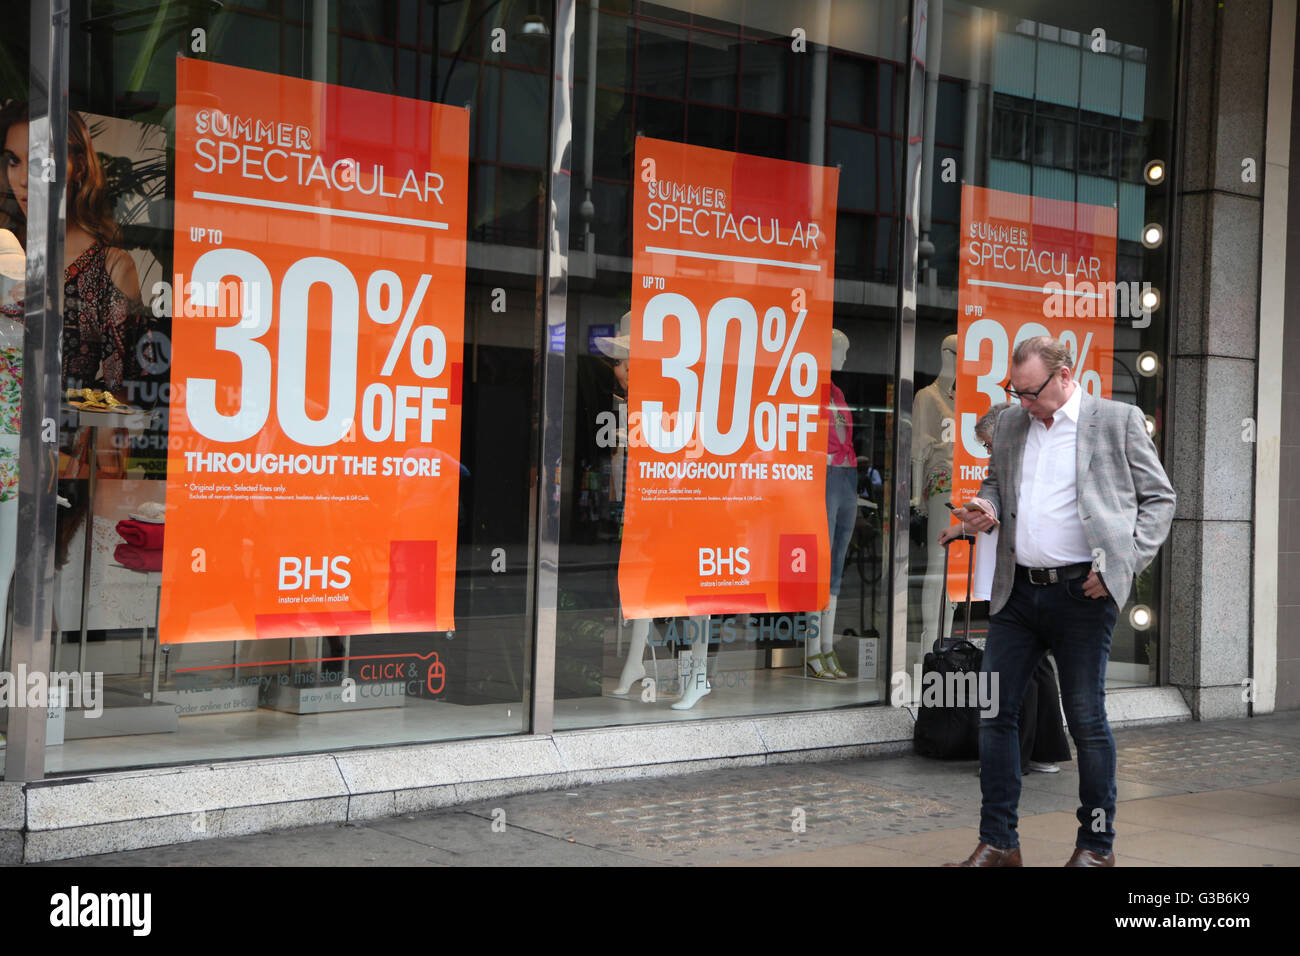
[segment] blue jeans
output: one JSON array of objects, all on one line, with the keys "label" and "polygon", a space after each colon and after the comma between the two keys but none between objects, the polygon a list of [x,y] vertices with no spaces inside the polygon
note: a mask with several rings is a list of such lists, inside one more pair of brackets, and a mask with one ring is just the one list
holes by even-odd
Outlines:
[{"label": "blue jeans", "polygon": [[855,527],[857,512],[857,468],[852,466],[828,465],[825,488],[830,546],[830,595],[838,595],[840,591],[843,567],[850,539]]},{"label": "blue jeans", "polygon": [[998,714],[980,719],[980,745],[982,802],[980,840],[1000,849],[1018,847],[1017,809],[1021,791],[1020,745],[1017,730],[1023,695],[1037,665],[1046,651],[1052,650],[1060,675],[1062,703],[1077,752],[1080,803],[1076,846],[1103,854],[1112,852],[1116,797],[1116,753],[1104,706],[1104,679],[1112,634],[1119,612],[1112,598],[1090,599],[1083,593],[1083,578],[1040,587],[1017,576],[1008,604],[992,618],[981,671],[998,677]]}]

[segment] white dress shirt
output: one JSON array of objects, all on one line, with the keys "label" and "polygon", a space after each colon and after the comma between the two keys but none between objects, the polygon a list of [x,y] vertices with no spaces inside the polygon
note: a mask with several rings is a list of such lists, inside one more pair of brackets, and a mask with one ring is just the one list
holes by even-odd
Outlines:
[{"label": "white dress shirt", "polygon": [[1077,425],[1080,412],[1082,388],[1075,382],[1072,393],[1064,405],[1054,413],[1051,429],[1031,415],[1024,448],[1017,507],[1016,534],[1016,563],[1028,567],[1054,567],[1092,561],[1092,556],[1078,512],[1076,479],[1077,459]]},{"label": "white dress shirt", "polygon": [[971,599],[975,601],[987,601],[991,599],[992,586],[996,568],[996,555],[999,530],[995,528],[987,533],[975,535],[975,555],[972,576],[972,589]]}]

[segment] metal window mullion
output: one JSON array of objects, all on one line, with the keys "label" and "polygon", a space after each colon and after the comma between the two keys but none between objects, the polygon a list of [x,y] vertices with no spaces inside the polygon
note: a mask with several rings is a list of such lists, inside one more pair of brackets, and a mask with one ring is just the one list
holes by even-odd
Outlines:
[{"label": "metal window mullion", "polygon": [[[68,0],[32,0],[29,87],[29,171],[25,314],[20,438],[17,543],[24,557],[17,563],[14,586],[12,666],[16,673],[49,672],[51,655],[59,404],[61,396],[61,336],[65,223],[63,195],[67,162],[67,120],[69,21]],[[21,706],[8,709],[6,781],[34,781],[44,777],[46,712],[43,708]]]},{"label": "metal window mullion", "polygon": [[927,13],[927,0],[912,0],[908,26],[908,76],[903,108],[907,148],[903,152],[903,158],[898,275],[898,328],[896,364],[894,455],[893,532],[891,536],[893,583],[890,607],[891,620],[889,668],[894,671],[906,668],[908,606],[911,481],[912,400],[914,395],[919,245],[922,140],[924,124],[925,67],[918,58],[925,54],[925,34],[917,32]]},{"label": "metal window mullion", "polygon": [[542,256],[543,290],[540,353],[538,472],[535,499],[535,585],[533,605],[534,634],[530,688],[530,731],[535,734],[551,734],[554,726],[554,683],[557,621],[559,548],[561,508],[552,505],[562,500],[562,459],[564,443],[564,410],[565,352],[551,352],[551,328],[564,328],[567,321],[567,290],[573,125],[572,112],[575,73],[574,44],[577,0],[557,0],[554,9],[550,117],[549,182],[544,199],[548,226],[542,238],[545,243]]}]

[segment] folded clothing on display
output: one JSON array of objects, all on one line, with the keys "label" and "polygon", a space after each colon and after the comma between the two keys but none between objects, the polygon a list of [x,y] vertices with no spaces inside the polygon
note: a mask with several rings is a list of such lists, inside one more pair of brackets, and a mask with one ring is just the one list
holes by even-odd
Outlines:
[{"label": "folded clothing on display", "polygon": [[116,531],[128,545],[147,550],[159,550],[163,547],[164,525],[160,523],[150,523],[133,520],[122,520],[117,523]]},{"label": "folded clothing on display", "polygon": [[147,549],[128,544],[117,545],[114,554],[114,559],[123,566],[132,570],[141,571],[161,571],[163,553],[161,548],[153,549]]},{"label": "folded clothing on display", "polygon": [[134,520],[122,520],[117,523],[116,530],[126,543],[117,546],[113,558],[123,566],[136,571],[160,571],[162,566],[164,527],[160,522],[156,524]]}]

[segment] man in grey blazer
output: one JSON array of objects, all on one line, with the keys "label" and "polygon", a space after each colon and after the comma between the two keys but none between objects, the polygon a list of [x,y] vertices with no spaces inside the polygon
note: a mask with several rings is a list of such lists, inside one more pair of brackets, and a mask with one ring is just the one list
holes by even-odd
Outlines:
[{"label": "man in grey blazer", "polygon": [[1105,714],[1104,683],[1112,631],[1137,575],[1148,565],[1167,536],[1174,515],[1175,496],[1137,406],[1089,396],[1072,377],[1069,349],[1045,335],[1025,340],[1013,351],[1009,397],[1020,404],[1000,414],[988,474],[971,509],[961,512],[966,531],[983,532],[1001,525],[990,605],[990,628],[982,670],[998,676],[998,711],[980,722],[982,808],[979,846],[961,866],[1021,866],[1016,811],[1022,787],[1017,723],[1024,690],[1042,654],[1052,650],[1060,674],[1063,706],[1078,755],[1080,805],[1075,850],[1066,866],[1112,866],[1116,794],[1114,741]]}]

